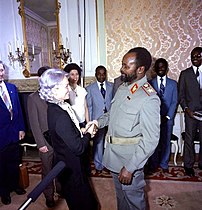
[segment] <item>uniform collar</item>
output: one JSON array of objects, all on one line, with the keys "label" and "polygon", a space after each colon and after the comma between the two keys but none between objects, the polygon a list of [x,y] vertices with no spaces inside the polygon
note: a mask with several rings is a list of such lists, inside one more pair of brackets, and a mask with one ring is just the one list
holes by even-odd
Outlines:
[{"label": "uniform collar", "polygon": [[142,86],[147,82],[147,78],[146,75],[141,79],[139,80],[134,82],[128,86],[129,91],[133,94]]},{"label": "uniform collar", "polygon": [[144,83],[148,82],[147,81],[147,79],[146,75],[141,79],[139,80],[134,82],[128,86],[128,89],[131,89],[136,83],[138,87],[140,87],[144,85]]}]

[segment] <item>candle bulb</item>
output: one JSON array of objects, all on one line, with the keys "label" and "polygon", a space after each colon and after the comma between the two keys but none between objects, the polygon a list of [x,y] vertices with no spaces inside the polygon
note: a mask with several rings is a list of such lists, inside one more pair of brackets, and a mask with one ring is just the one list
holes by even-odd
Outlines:
[{"label": "candle bulb", "polygon": [[19,50],[20,43],[19,45],[19,40],[17,38],[16,42],[16,46]]},{"label": "candle bulb", "polygon": [[53,40],[53,49],[55,52],[56,47],[55,49],[55,42]]},{"label": "candle bulb", "polygon": [[10,42],[9,41],[8,48],[9,53],[12,53],[12,47]]},{"label": "candle bulb", "polygon": [[69,49],[69,44],[67,36],[66,39],[66,49]]},{"label": "candle bulb", "polygon": [[24,53],[24,44],[22,44],[21,49],[22,53]]},{"label": "candle bulb", "polygon": [[34,47],[34,43],[32,46],[32,53],[34,56],[35,51]]}]

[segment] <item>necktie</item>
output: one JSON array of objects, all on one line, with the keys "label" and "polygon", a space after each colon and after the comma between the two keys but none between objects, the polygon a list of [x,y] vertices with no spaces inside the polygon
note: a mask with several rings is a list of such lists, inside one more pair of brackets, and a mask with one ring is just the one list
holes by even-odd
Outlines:
[{"label": "necktie", "polygon": [[12,108],[7,96],[6,92],[3,90],[2,86],[0,86],[0,90],[2,97],[3,100],[5,104],[11,115],[11,120],[12,118],[12,114],[13,116],[12,112]]},{"label": "necktie", "polygon": [[100,84],[101,88],[100,90],[103,97],[104,99],[105,97],[106,92],[103,86],[103,83]]},{"label": "necktie", "polygon": [[196,74],[197,79],[200,87],[201,90],[202,88],[202,72],[199,72],[199,67],[197,67]]},{"label": "necktie", "polygon": [[200,76],[199,75],[199,67],[197,67],[196,73],[196,77]]},{"label": "necktie", "polygon": [[163,84],[163,78],[161,76],[160,81],[161,79],[160,88],[160,97],[162,97],[164,93],[165,89],[165,86]]}]

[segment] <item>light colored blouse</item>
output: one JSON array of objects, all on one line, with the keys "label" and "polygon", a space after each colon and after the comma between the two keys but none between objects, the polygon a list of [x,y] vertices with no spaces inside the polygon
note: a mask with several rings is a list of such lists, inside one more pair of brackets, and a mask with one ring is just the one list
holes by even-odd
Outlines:
[{"label": "light colored blouse", "polygon": [[70,89],[69,96],[70,103],[76,115],[79,122],[79,123],[83,123],[85,120],[85,100],[87,93],[87,91],[83,87],[76,85],[78,86],[74,89]]}]

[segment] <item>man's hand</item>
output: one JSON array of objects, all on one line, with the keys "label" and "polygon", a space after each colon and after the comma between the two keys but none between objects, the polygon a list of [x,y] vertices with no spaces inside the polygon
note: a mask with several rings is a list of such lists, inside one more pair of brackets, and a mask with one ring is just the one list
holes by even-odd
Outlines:
[{"label": "man's hand", "polygon": [[98,126],[98,124],[96,120],[92,120],[94,121],[89,121],[86,125],[85,130],[84,134],[85,133],[89,132],[91,134],[91,138],[93,138],[97,132],[98,130],[97,124]]},{"label": "man's hand", "polygon": [[168,120],[169,119],[165,116],[161,116],[161,124],[166,123]]},{"label": "man's hand", "polygon": [[20,140],[24,139],[25,135],[25,132],[23,131],[19,131],[19,140]]},{"label": "man's hand", "polygon": [[86,124],[86,128],[87,128],[93,124],[95,125],[96,129],[98,129],[98,121],[96,120],[92,120],[94,121],[90,121]]},{"label": "man's hand", "polygon": [[47,147],[48,146],[42,146],[44,147],[40,147],[39,150],[40,152],[45,153],[49,151]]},{"label": "man's hand", "polygon": [[193,118],[194,117],[194,113],[191,109],[187,107],[186,109],[185,107],[185,111],[189,116],[189,117]]},{"label": "man's hand", "polygon": [[127,185],[131,184],[133,175],[128,171],[127,170],[125,167],[123,167],[120,172],[118,178],[121,184]]}]

